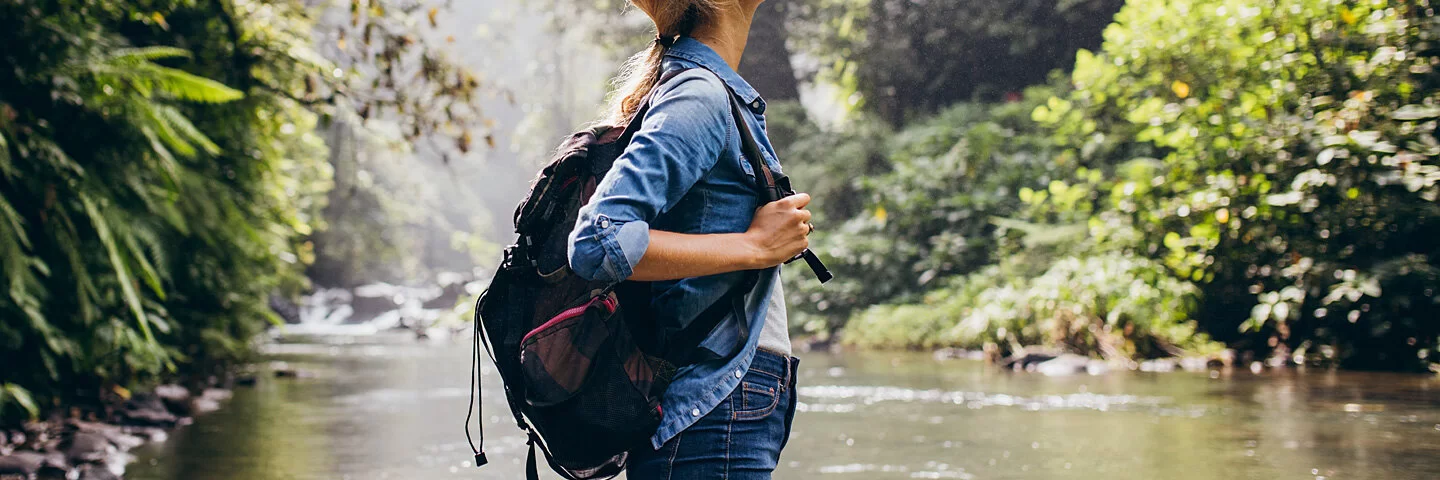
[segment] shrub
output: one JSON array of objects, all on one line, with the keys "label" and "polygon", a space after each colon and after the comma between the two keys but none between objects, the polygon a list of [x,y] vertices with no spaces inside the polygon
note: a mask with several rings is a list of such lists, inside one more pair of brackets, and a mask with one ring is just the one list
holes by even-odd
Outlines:
[{"label": "shrub", "polygon": [[[1021,188],[1045,185],[1050,177],[1069,168],[1065,159],[1052,153],[1052,140],[1028,118],[1037,102],[1049,97],[1049,89],[1035,88],[1020,102],[991,105],[962,103],[932,118],[912,125],[882,140],[884,129],[861,123],[838,132],[814,131],[781,153],[799,182],[810,183],[815,176],[838,182],[838,187],[815,197],[815,207],[822,212],[820,228],[812,237],[812,244],[837,274],[837,279],[822,288],[799,268],[790,268],[789,302],[805,330],[822,334],[840,325],[854,310],[878,303],[918,299],[918,295],[946,276],[969,273],[993,262],[996,245],[991,217],[1012,215],[1022,204],[1016,193]],[[838,198],[848,206],[832,210],[828,204]],[[852,214],[841,224],[837,214]],[[828,151],[823,145],[839,145]]]},{"label": "shrub", "polygon": [[1131,0],[1108,29],[1100,53],[1079,53],[1073,75],[1075,91],[1036,110],[1035,118],[1064,136],[1085,162],[1102,166],[1127,160],[1095,143],[1141,145],[1154,150],[1161,165],[1151,180],[1117,182],[1111,194],[1094,200],[1130,218],[1143,239],[1135,248],[1152,253],[1178,276],[1200,283],[1203,293],[1202,326],[1217,338],[1241,347],[1288,356],[1295,349],[1358,367],[1420,369],[1435,352],[1440,335],[1435,289],[1440,286],[1440,203],[1440,142],[1435,137],[1440,99],[1435,71],[1437,22],[1429,2],[1305,0]]},{"label": "shrub", "polygon": [[980,348],[989,342],[1001,346],[1002,353],[1027,345],[1057,345],[1074,352],[1113,358],[1145,358],[1191,353],[1210,353],[1219,347],[1197,332],[1192,316],[1198,293],[1194,285],[1170,275],[1164,266],[1144,258],[1120,254],[1108,254],[1096,256],[1062,258],[1036,278],[1015,273],[1005,261],[952,281],[951,286],[930,291],[920,303],[904,305],[878,305],[864,310],[853,319],[843,336],[849,343],[878,347],[947,347]]}]

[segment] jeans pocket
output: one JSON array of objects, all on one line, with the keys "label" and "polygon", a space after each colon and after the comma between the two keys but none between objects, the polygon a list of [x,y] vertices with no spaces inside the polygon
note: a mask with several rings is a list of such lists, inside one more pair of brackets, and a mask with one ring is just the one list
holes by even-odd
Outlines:
[{"label": "jeans pocket", "polygon": [[738,390],[739,401],[733,412],[734,420],[753,420],[763,418],[773,413],[779,403],[778,385],[773,385],[763,382],[756,382],[746,379]]}]

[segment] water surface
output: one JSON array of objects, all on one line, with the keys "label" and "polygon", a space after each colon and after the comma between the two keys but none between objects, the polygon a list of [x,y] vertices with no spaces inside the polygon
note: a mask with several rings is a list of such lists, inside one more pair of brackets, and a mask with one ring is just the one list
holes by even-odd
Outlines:
[{"label": "water surface", "polygon": [[[998,371],[974,361],[936,360],[925,354],[850,353],[841,355],[802,355],[799,413],[777,479],[1172,479],[1440,479],[1440,381],[1429,375],[1315,371],[1301,372],[1115,373],[1099,376],[1052,377]],[[309,379],[261,378],[257,386],[239,388],[224,408],[174,432],[166,442],[140,448],[127,476],[131,480],[371,479],[523,479],[524,440],[508,415],[494,371],[484,370],[484,421],[490,466],[474,469],[462,426],[467,401],[469,345],[463,342],[420,342],[400,336],[380,335],[272,345],[265,356],[313,374]]]}]

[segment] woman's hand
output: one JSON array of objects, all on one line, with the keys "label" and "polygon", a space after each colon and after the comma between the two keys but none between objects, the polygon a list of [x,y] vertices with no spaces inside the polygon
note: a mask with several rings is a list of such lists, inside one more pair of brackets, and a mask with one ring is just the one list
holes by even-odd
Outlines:
[{"label": "woman's hand", "polygon": [[812,213],[805,208],[812,198],[807,194],[798,193],[765,205],[756,211],[749,229],[743,234],[747,244],[753,249],[758,268],[766,268],[778,265],[796,256],[808,247],[808,235],[813,228],[808,224]]},{"label": "woman's hand", "polygon": [[808,194],[796,194],[768,204],[757,210],[747,231],[743,233],[687,234],[650,229],[647,249],[628,279],[639,281],[661,281],[772,267],[787,261],[808,247],[810,211],[804,209],[811,199]]}]

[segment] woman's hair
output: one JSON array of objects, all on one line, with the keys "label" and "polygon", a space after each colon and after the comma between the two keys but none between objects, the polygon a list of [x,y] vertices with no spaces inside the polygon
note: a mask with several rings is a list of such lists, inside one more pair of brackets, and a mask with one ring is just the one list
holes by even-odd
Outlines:
[{"label": "woman's hair", "polygon": [[644,98],[656,85],[661,75],[660,68],[667,45],[677,37],[689,35],[696,26],[714,19],[724,4],[735,0],[628,0],[648,14],[656,25],[656,40],[649,48],[630,57],[622,66],[620,72],[612,83],[618,87],[612,96],[606,120],[611,125],[623,124],[635,114]]}]

